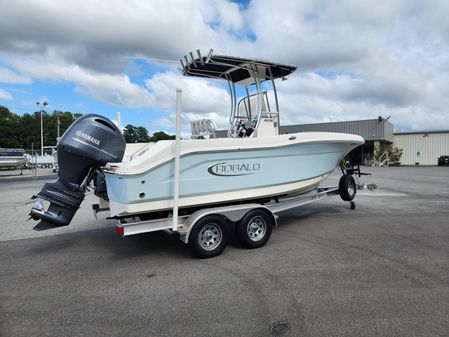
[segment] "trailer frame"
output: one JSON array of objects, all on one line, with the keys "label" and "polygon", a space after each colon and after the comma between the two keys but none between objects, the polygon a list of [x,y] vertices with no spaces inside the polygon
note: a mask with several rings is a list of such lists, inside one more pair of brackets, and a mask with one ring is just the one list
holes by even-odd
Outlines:
[{"label": "trailer frame", "polygon": [[[223,223],[219,226],[222,231],[223,240],[226,241],[230,231],[229,228],[233,226],[244,226],[241,223],[245,216],[254,211],[259,211],[259,217],[264,213],[267,215],[265,227],[268,237],[264,237],[254,241],[247,238],[244,230],[236,230],[237,238],[246,246],[251,246],[248,248],[257,248],[264,245],[268,240],[273,226],[277,228],[277,220],[280,216],[279,213],[338,195],[342,196],[343,191],[341,186],[337,187],[333,186],[331,187],[318,187],[306,194],[288,197],[275,197],[268,202],[259,202],[238,203],[231,205],[212,207],[206,206],[187,215],[181,215],[177,217],[177,226],[175,230],[173,227],[173,217],[171,213],[166,217],[142,221],[138,215],[121,218],[116,226],[119,235],[124,238],[133,235],[161,231],[171,234],[179,233],[179,239],[186,244],[191,244],[192,240],[192,235],[197,224],[203,219],[213,216],[217,216],[223,218]],[[212,257],[220,254],[227,242],[224,242],[223,247],[215,252],[202,251],[195,244],[192,248],[198,257]],[[348,175],[354,182],[355,189],[349,204],[350,208],[354,210],[356,206],[355,202],[352,200],[355,195],[357,190],[362,190],[368,187],[355,182],[351,174],[342,175],[342,179]],[[108,207],[103,203],[102,205],[96,204],[91,206],[95,214],[99,212],[107,211]],[[262,242],[258,241],[263,238]]]}]

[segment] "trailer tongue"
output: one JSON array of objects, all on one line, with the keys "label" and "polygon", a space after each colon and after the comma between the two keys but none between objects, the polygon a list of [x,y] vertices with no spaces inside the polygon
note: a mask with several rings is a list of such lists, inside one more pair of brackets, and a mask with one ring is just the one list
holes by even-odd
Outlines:
[{"label": "trailer tongue", "polygon": [[109,120],[103,116],[90,114],[82,117],[75,121],[65,133],[60,140],[57,148],[59,165],[58,179],[45,184],[40,192],[31,198],[40,198],[51,202],[47,211],[38,205],[32,208],[30,214],[31,218],[40,222],[33,228],[38,231],[68,225],[83,201],[87,187],[92,180],[96,186],[101,183],[102,174],[99,168],[109,162],[121,162],[125,151],[125,141],[119,129]]}]

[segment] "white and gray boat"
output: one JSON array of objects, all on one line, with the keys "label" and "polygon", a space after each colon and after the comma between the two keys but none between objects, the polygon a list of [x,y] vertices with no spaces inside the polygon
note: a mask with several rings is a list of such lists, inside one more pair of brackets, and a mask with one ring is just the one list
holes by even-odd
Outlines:
[{"label": "white and gray boat", "polygon": [[0,148],[0,169],[4,169],[3,168],[7,169],[22,168],[27,162],[27,158],[24,149],[10,148]]},{"label": "white and gray boat", "polygon": [[[275,79],[285,79],[296,70],[295,66],[245,58],[217,55],[211,52],[203,57],[198,50],[196,58],[192,53],[181,62],[182,75],[222,80],[228,82],[231,98],[230,125],[227,138],[215,138],[216,130],[210,121],[192,122],[192,139],[180,141],[179,199],[177,198],[180,214],[188,214],[203,207],[238,204],[243,202],[264,203],[277,198],[307,193],[318,186],[339,164],[352,149],[364,143],[363,137],[351,134],[318,132],[306,132],[291,134],[280,134],[280,111],[276,92]],[[139,217],[145,220],[170,214],[174,205],[175,163],[175,141],[162,141],[142,147],[124,160],[125,144],[121,133],[112,122],[99,115],[87,115],[77,120],[62,136],[58,146],[59,164],[59,180],[46,184],[37,196],[51,202],[48,210],[33,208],[31,215],[35,220],[41,220],[35,229],[45,229],[69,224],[84,197],[85,188],[92,180],[96,188],[96,193],[103,201],[113,218]]]}]

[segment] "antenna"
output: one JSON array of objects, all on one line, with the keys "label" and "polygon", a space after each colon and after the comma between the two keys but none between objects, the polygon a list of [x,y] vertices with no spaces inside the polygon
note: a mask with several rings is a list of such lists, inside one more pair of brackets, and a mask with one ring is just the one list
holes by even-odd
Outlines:
[{"label": "antenna", "polygon": [[203,60],[199,49],[197,49],[197,52],[201,65],[204,66],[204,61]]},{"label": "antenna", "polygon": [[196,62],[195,60],[192,52],[188,53],[190,54],[192,61],[193,64],[195,68],[197,67]]},{"label": "antenna", "polygon": [[210,49],[210,50],[206,59],[205,63],[209,63],[212,56],[213,50],[214,49]]}]

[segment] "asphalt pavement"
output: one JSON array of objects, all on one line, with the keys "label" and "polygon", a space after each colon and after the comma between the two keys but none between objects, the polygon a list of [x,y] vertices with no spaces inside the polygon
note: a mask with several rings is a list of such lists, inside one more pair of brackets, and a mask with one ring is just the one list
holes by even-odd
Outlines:
[{"label": "asphalt pavement", "polygon": [[[363,178],[363,182],[376,184],[379,188],[375,192],[364,191],[357,194],[355,211],[337,197],[322,200],[284,213],[266,246],[255,250],[242,249],[233,238],[221,256],[203,260],[194,258],[186,246],[174,236],[158,233],[139,235],[122,239],[116,233],[114,221],[101,218],[97,221],[88,207],[95,198],[88,196],[69,227],[39,233],[32,230],[34,223],[26,220],[31,205],[29,197],[39,191],[46,180],[0,180],[0,337],[27,336],[406,336],[449,336],[449,167],[411,167],[367,168],[374,175]],[[327,180],[326,185],[338,183],[338,172]]]}]

